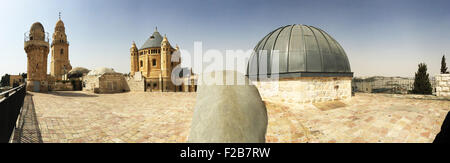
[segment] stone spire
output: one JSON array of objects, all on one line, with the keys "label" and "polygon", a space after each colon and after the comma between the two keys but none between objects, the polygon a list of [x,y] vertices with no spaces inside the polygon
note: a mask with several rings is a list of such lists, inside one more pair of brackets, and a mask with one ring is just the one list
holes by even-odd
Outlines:
[{"label": "stone spire", "polygon": [[135,43],[135,41],[132,42],[132,47],[133,49],[137,49],[137,47]]},{"label": "stone spire", "polygon": [[161,47],[170,47],[170,44],[166,35],[167,34],[165,34],[163,39],[161,43]]},{"label": "stone spire", "polygon": [[61,13],[59,13],[59,18],[55,26],[55,31],[52,37],[52,44],[56,43],[54,42],[67,43],[67,37],[65,31],[65,27],[64,23],[61,19]]}]

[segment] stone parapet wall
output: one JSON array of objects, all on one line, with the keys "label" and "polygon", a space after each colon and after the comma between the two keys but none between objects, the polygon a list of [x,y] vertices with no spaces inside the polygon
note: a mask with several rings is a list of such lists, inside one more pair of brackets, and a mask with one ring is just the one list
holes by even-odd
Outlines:
[{"label": "stone parapet wall", "polygon": [[264,100],[275,101],[286,103],[295,103],[300,104],[321,102],[339,100],[347,100],[351,99],[351,77],[300,77],[298,78],[281,79],[278,81],[263,81],[253,82],[257,87],[261,95]]},{"label": "stone parapet wall", "polygon": [[145,80],[144,80],[141,78],[137,78],[129,77],[131,78],[127,78],[126,81],[128,85],[130,91],[139,92],[144,92],[145,90]]},{"label": "stone parapet wall", "polygon": [[98,88],[99,87],[99,83],[98,76],[94,76],[88,75],[83,77],[83,91],[89,91],[93,92],[95,88]]},{"label": "stone parapet wall", "polygon": [[64,82],[58,81],[57,82],[51,83],[49,83],[49,91],[73,91],[73,86],[71,82],[69,81]]},{"label": "stone parapet wall", "polygon": [[98,78],[99,82],[98,92],[94,89],[95,94],[96,93],[116,93],[125,92],[130,90],[128,86],[124,76],[122,74],[118,73],[105,73]]},{"label": "stone parapet wall", "polygon": [[436,96],[439,96],[450,97],[450,74],[438,74],[440,75],[436,75],[435,79],[436,81]]}]

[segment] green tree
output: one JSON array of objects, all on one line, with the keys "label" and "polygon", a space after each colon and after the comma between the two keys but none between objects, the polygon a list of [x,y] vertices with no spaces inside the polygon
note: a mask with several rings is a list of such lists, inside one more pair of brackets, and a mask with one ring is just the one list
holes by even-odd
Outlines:
[{"label": "green tree", "polygon": [[27,73],[22,73],[19,75],[21,75],[23,79],[27,78]]},{"label": "green tree", "polygon": [[429,79],[429,75],[427,72],[427,66],[425,63],[421,63],[417,66],[419,67],[417,73],[415,73],[415,78],[413,91],[411,91],[415,94],[432,94],[432,89],[431,84]]},{"label": "green tree", "polygon": [[445,55],[443,55],[441,63],[441,74],[448,74],[449,72],[448,73],[445,59]]},{"label": "green tree", "polygon": [[10,75],[8,74],[6,74],[1,77],[0,85],[3,86],[9,86],[10,84]]}]

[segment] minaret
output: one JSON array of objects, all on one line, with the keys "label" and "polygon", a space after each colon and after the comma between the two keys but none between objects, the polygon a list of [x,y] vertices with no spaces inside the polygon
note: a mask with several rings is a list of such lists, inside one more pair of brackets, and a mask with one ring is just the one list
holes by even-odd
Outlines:
[{"label": "minaret", "polygon": [[65,76],[72,68],[70,64],[69,57],[68,58],[69,49],[69,45],[65,31],[65,27],[63,22],[59,16],[59,19],[56,24],[54,31],[55,29],[55,31],[52,37],[51,52],[51,76],[55,77],[57,81],[58,80],[66,80]]},{"label": "minaret", "polygon": [[49,50],[49,46],[48,39],[41,23],[37,22],[32,25],[32,26],[28,34],[25,34],[25,38],[24,49],[27,54],[27,91],[40,92],[48,92],[47,69],[47,61]]},{"label": "minaret", "polygon": [[139,70],[139,62],[138,49],[134,41],[133,40],[132,47],[130,48],[131,62],[131,71],[130,69],[131,76],[134,76],[135,72],[138,72]]}]

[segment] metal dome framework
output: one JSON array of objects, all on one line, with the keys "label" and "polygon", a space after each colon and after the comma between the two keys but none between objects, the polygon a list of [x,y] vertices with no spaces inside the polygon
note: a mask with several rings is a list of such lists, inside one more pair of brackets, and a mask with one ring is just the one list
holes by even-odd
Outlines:
[{"label": "metal dome framework", "polygon": [[[297,77],[337,77],[341,76],[346,77],[352,77],[353,75],[346,53],[337,41],[321,29],[311,26],[294,24],[281,27],[271,32],[258,42],[254,49],[255,53],[251,55],[247,66],[247,75],[251,77],[258,77],[260,75],[265,75],[269,76],[274,75],[279,75],[280,78]],[[275,55],[271,53],[275,50],[278,50],[279,62],[279,73],[271,73]],[[262,62],[267,62],[265,67],[260,67]],[[260,53],[265,49],[267,53]]]}]

